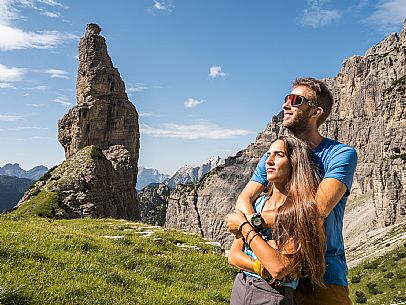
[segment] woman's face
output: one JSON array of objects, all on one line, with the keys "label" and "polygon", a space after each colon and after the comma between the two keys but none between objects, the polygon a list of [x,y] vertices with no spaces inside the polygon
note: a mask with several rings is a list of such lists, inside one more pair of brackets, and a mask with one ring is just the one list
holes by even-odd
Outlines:
[{"label": "woman's face", "polygon": [[268,158],[266,162],[266,166],[267,180],[274,183],[278,183],[287,184],[290,178],[291,170],[291,166],[290,161],[288,158],[284,143],[282,140],[278,140],[273,142],[270,147],[268,151]]}]

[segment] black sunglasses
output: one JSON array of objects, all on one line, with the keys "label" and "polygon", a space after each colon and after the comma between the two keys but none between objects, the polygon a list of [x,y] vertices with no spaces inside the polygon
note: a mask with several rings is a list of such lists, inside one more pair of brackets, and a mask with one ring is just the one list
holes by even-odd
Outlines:
[{"label": "black sunglasses", "polygon": [[302,105],[305,101],[306,102],[311,106],[317,107],[315,106],[317,105],[313,102],[300,95],[294,94],[290,94],[285,97],[285,103],[287,103],[289,102],[291,106],[297,107]]}]

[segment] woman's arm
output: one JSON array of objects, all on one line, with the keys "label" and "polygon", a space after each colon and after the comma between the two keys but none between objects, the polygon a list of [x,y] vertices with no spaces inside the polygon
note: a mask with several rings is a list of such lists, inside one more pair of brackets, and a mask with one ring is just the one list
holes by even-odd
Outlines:
[{"label": "woman's arm", "polygon": [[253,272],[253,262],[251,258],[242,251],[244,243],[242,239],[240,238],[238,239],[234,239],[233,243],[230,250],[228,254],[228,263],[233,266],[246,271]]},{"label": "woman's arm", "polygon": [[[256,232],[252,230],[252,225],[247,224],[242,227],[241,233],[245,237],[247,242],[250,242],[250,246],[253,251],[258,259],[271,275],[274,279],[282,279],[286,277],[292,270],[294,266],[292,266],[289,256],[285,251],[279,251],[270,246],[260,235],[255,236]],[[232,214],[230,214],[229,221],[235,222],[233,224],[238,227],[246,220],[245,216],[242,212],[237,210]],[[241,243],[242,246],[242,240]]]}]

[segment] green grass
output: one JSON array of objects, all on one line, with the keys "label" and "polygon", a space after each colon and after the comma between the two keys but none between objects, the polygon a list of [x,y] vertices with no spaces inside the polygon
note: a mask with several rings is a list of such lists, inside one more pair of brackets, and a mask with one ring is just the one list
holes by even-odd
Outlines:
[{"label": "green grass", "polygon": [[30,199],[22,204],[19,208],[12,212],[11,212],[14,216],[19,217],[32,216],[49,217],[47,218],[55,217],[55,213],[60,209],[59,204],[61,200],[61,196],[60,192],[48,192],[41,190],[38,194],[34,196]]},{"label": "green grass", "polygon": [[[0,216],[0,304],[6,305],[13,304],[138,304],[142,305],[229,304],[233,279],[237,271],[228,265],[225,257],[215,247],[208,245],[197,235],[183,233],[179,231],[148,227],[144,224],[120,220],[104,219],[91,219],[57,220],[35,217],[24,217],[13,213]],[[406,246],[401,246],[383,257],[368,261],[350,270],[350,294],[354,304],[404,304],[406,300]],[[185,245],[190,247],[182,249],[178,245]],[[48,193],[40,196],[57,196]]]},{"label": "green grass", "polygon": [[350,291],[351,298],[354,304],[375,304],[379,305],[400,304],[406,304],[406,243],[382,257],[367,261],[356,267],[351,269],[349,273]]},{"label": "green grass", "polygon": [[[11,214],[0,217],[0,304],[163,304],[228,304],[233,281],[236,271],[228,265],[225,257],[219,253],[213,246],[204,244],[202,239],[197,236],[160,228],[145,228],[143,224],[110,219],[98,220],[93,219],[57,220],[31,217],[23,218]],[[199,247],[182,249],[179,244]],[[154,231],[149,237],[145,237],[147,231]],[[122,236],[122,238],[108,238],[104,236]]]}]

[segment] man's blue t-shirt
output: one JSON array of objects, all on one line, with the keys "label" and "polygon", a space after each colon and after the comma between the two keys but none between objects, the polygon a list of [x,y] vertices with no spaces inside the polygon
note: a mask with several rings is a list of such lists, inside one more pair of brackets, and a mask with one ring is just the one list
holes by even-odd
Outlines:
[{"label": "man's blue t-shirt", "polygon": [[[355,149],[332,139],[324,138],[314,151],[315,156],[315,160],[324,178],[335,178],[346,185],[347,191],[325,220],[324,224],[326,239],[326,250],[325,254],[326,270],[323,281],[327,284],[332,284],[344,286],[348,285],[347,277],[348,271],[344,250],[344,243],[342,234],[344,210],[351,188],[354,174],[357,162],[357,155]],[[259,162],[252,176],[251,180],[267,186],[268,182],[266,178],[266,167],[267,153],[265,153]]]}]

